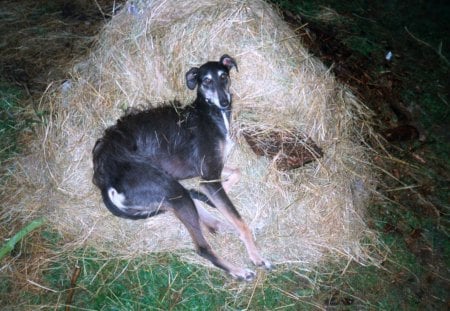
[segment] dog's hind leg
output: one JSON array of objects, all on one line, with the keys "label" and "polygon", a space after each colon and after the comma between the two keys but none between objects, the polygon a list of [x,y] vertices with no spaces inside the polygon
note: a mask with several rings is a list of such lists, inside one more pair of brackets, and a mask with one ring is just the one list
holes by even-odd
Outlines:
[{"label": "dog's hind leg", "polygon": [[250,281],[255,277],[255,273],[250,270],[238,267],[217,256],[214,252],[201,231],[199,214],[192,200],[187,192],[184,196],[176,198],[170,200],[170,204],[176,217],[182,222],[187,229],[193,240],[199,255],[209,260],[216,266],[226,271],[236,279]]},{"label": "dog's hind leg", "polygon": [[248,226],[234,206],[224,190],[222,185],[220,182],[206,181],[201,184],[202,191],[206,194],[216,207],[235,228],[239,234],[240,239],[241,239],[246,247],[249,256],[252,262],[257,266],[263,267],[269,270],[272,269],[272,264],[261,256],[253,238],[252,232]]},{"label": "dog's hind leg", "polygon": [[224,232],[236,232],[233,226],[226,222],[217,218],[210,213],[201,205],[200,201],[194,200],[195,205],[199,216],[200,221],[211,233]]}]

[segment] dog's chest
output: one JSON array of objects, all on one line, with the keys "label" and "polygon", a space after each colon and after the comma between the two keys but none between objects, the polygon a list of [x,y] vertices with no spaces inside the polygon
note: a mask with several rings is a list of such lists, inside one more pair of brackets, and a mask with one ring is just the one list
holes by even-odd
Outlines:
[{"label": "dog's chest", "polygon": [[219,151],[222,156],[223,162],[225,162],[230,152],[234,145],[234,143],[228,134],[225,138],[220,140],[218,146]]},{"label": "dog's chest", "polygon": [[221,113],[226,132],[225,137],[221,142],[221,144],[220,148],[223,156],[224,163],[234,145],[234,143],[230,136],[230,123],[226,113],[223,110]]},{"label": "dog's chest", "polygon": [[224,160],[226,160],[226,159],[230,153],[234,145],[234,141],[232,140],[228,134],[227,135],[225,140],[225,144],[223,154]]},{"label": "dog's chest", "polygon": [[226,135],[229,136],[230,126],[229,120],[225,111],[221,111],[221,113],[223,120],[226,132]]}]

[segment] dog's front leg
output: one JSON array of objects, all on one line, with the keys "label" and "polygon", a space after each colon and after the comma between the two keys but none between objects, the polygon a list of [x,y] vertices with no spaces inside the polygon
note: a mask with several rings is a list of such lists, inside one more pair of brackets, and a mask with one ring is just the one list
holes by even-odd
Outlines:
[{"label": "dog's front leg", "polygon": [[200,185],[203,191],[214,204],[216,207],[223,215],[236,229],[247,250],[249,256],[251,260],[256,266],[260,266],[270,270],[272,269],[272,264],[267,260],[262,257],[255,243],[251,230],[236,209],[229,198],[220,182],[212,181],[205,181]]},{"label": "dog's front leg", "polygon": [[237,168],[233,168],[225,166],[222,171],[222,185],[225,191],[226,192],[227,192],[240,180],[241,174],[240,170]]}]

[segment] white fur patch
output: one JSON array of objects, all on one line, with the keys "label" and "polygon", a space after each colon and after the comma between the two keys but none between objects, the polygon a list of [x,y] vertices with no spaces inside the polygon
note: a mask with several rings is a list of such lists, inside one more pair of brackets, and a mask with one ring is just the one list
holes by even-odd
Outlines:
[{"label": "white fur patch", "polygon": [[112,203],[118,208],[123,209],[123,210],[128,208],[124,203],[126,199],[124,194],[118,193],[117,190],[111,187],[111,188],[108,189],[108,196]]},{"label": "white fur patch", "polygon": [[162,202],[151,204],[144,206],[137,205],[129,206],[125,205],[126,198],[123,193],[118,193],[117,190],[112,187],[108,189],[108,196],[112,203],[119,209],[127,213],[131,213],[134,215],[147,215],[150,213],[158,211],[162,208]]},{"label": "white fur patch", "polygon": [[220,108],[221,108],[219,99],[217,91],[213,91],[207,90],[205,93],[207,99],[211,102],[216,106]]},{"label": "white fur patch", "polygon": [[223,117],[225,127],[227,132],[227,137],[230,129],[230,125],[228,119],[226,115],[226,112],[222,110],[221,112]]},{"label": "white fur patch", "polygon": [[225,139],[224,154],[224,158],[225,160],[228,156],[230,152],[234,145],[234,142],[229,136],[227,132],[226,141]]}]

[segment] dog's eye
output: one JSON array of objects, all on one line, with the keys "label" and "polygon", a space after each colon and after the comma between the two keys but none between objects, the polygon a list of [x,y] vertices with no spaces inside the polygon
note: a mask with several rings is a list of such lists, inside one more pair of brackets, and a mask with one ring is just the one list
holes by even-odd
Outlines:
[{"label": "dog's eye", "polygon": [[209,78],[205,78],[203,81],[203,84],[206,85],[210,85],[212,82],[213,81]]},{"label": "dog's eye", "polygon": [[226,81],[228,78],[229,77],[225,74],[222,74],[220,77],[220,78],[222,81]]}]

